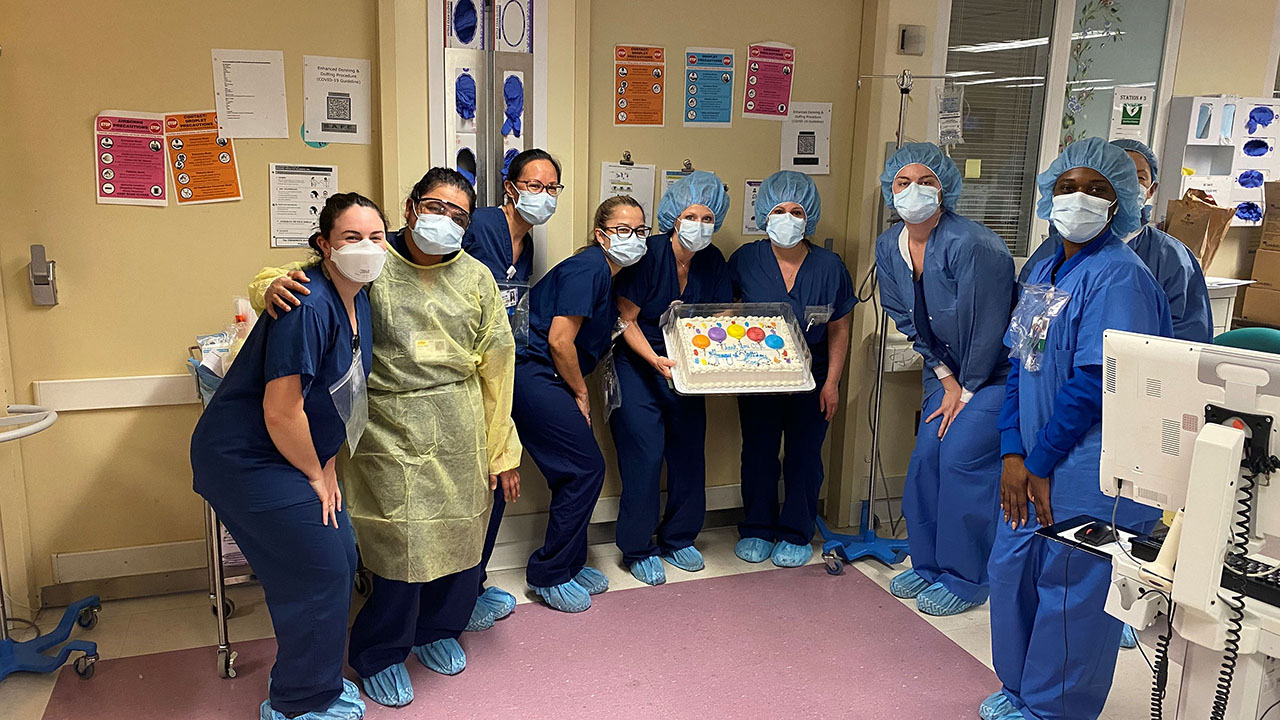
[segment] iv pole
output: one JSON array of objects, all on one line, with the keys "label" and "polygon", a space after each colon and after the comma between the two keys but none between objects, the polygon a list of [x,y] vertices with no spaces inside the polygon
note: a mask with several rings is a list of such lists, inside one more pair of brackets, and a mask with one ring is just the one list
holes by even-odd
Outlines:
[{"label": "iv pole", "polygon": [[[885,357],[889,316],[882,308],[878,325],[878,349],[873,412],[871,455],[866,498],[861,502],[860,517],[860,532],[855,535],[832,533],[820,516],[818,520],[819,530],[824,539],[823,556],[829,574],[837,575],[843,572],[843,564],[869,556],[887,565],[895,565],[902,562],[909,553],[906,539],[881,538],[876,531],[874,510],[876,477],[879,469],[879,449]],[[904,144],[907,107],[915,79],[945,79],[945,76],[915,75],[905,69],[898,75],[881,74],[861,75],[858,80],[859,90],[864,79],[895,79],[900,93],[900,103],[896,143],[898,149]],[[874,265],[871,271],[874,279]]]}]

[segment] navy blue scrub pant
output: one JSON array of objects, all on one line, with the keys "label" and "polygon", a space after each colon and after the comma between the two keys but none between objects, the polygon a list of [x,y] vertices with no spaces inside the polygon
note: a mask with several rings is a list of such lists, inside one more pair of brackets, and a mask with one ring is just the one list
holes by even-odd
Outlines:
[{"label": "navy blue scrub pant", "polygon": [[487,531],[479,568],[478,591],[477,597],[484,592],[487,575],[487,565],[491,558],[495,545],[505,507],[505,497],[501,482],[495,490],[490,522]]},{"label": "navy blue scrub pant", "polygon": [[307,502],[271,510],[252,512],[233,507],[214,506],[219,518],[238,545],[262,585],[277,641],[277,658],[270,675],[270,705],[277,712],[288,714],[322,711],[330,707],[342,692],[343,652],[346,643],[350,603],[357,558],[354,537],[346,511],[337,514],[339,528],[322,525],[322,505],[317,497]]},{"label": "navy blue scrub pant", "polygon": [[929,584],[939,582],[950,592],[969,602],[985,602],[988,597],[987,566],[999,516],[999,481],[1002,465],[998,419],[1006,391],[1003,382],[980,388],[953,421],[944,439],[938,439],[941,416],[926,425],[925,420],[939,408],[945,393],[939,385],[924,399],[915,448],[912,454],[903,497],[903,513],[906,519],[913,569]]},{"label": "navy blue scrub pant", "polygon": [[550,366],[534,360],[516,360],[512,416],[524,448],[547,480],[552,496],[544,545],[529,558],[526,574],[528,584],[537,588],[546,588],[570,582],[585,565],[587,556],[587,531],[591,515],[603,487],[605,462],[591,428],[579,410],[570,389]]},{"label": "navy blue scrub pant", "polygon": [[411,583],[384,578],[372,573],[372,592],[356,618],[351,630],[349,660],[351,667],[363,678],[369,678],[391,666],[404,662],[413,647],[460,636],[469,620],[476,601],[474,592],[482,568],[478,566],[425,583]]},{"label": "navy blue scrub pant", "polygon": [[[762,539],[770,542],[783,541],[799,545],[810,544],[814,533],[819,496],[824,477],[821,452],[829,424],[820,409],[818,389],[807,393],[774,395],[741,395],[738,399],[742,435],[741,482],[745,519],[739,525],[740,537]],[[780,478],[784,481],[784,501],[779,508],[777,485]]]},{"label": "navy blue scrub pant", "polygon": [[[616,531],[616,542],[627,565],[651,556],[669,553],[692,545],[702,527],[705,514],[705,456],[706,414],[704,398],[680,396],[671,389],[666,379],[629,351],[616,357],[616,370],[621,389],[622,405],[611,414],[610,423],[618,457],[622,488]],[[664,458],[666,462],[668,496],[665,511],[660,518],[660,481]]]}]

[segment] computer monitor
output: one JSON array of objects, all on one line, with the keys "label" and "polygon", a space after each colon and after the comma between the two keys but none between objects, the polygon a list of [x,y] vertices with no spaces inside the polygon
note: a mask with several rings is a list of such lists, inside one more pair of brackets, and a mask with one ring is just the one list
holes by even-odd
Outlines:
[{"label": "computer monitor", "polygon": [[[1107,496],[1122,495],[1142,504],[1172,511],[1185,507],[1192,455],[1197,435],[1207,421],[1238,427],[1246,432],[1246,453],[1253,427],[1269,427],[1269,454],[1280,454],[1279,429],[1266,418],[1280,418],[1280,355],[1190,342],[1112,330],[1104,332],[1102,439],[1100,487]],[[1251,415],[1265,416],[1261,425]],[[1280,516],[1267,521],[1280,523]]]}]

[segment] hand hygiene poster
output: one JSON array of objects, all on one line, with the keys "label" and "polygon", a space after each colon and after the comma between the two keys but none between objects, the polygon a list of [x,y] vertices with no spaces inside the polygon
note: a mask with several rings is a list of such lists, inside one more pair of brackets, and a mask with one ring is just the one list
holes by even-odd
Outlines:
[{"label": "hand hygiene poster", "polygon": [[173,179],[178,206],[241,200],[241,189],[233,142],[229,139],[219,137],[215,111],[185,113],[172,113],[165,116],[166,143],[169,168]]},{"label": "hand hygiene poster", "polygon": [[787,117],[790,109],[792,84],[795,60],[795,48],[777,43],[751,44],[748,49],[743,110],[742,114],[744,118],[783,120]]},{"label": "hand hygiene poster", "polygon": [[107,110],[96,117],[94,128],[97,203],[102,204],[119,204],[153,206],[164,206],[168,204],[166,191],[165,172],[163,115],[150,113]]},{"label": "hand hygiene poster", "polygon": [[664,123],[665,73],[665,52],[663,47],[636,45],[616,45],[615,50],[615,99],[614,126],[662,127]]},{"label": "hand hygiene poster", "polygon": [[683,113],[683,125],[689,127],[711,127],[726,128],[731,126],[733,105],[734,69],[734,51],[726,49],[689,47],[685,52],[685,99]]}]

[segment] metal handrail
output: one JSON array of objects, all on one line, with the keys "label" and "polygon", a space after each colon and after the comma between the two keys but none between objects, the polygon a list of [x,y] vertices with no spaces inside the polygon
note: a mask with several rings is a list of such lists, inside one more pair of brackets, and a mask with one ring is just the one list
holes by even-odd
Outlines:
[{"label": "metal handrail", "polygon": [[53,425],[58,416],[56,411],[33,405],[8,405],[7,410],[9,417],[0,418],[0,428],[16,426],[14,430],[0,431],[0,443],[8,442],[25,438],[40,432]]}]

